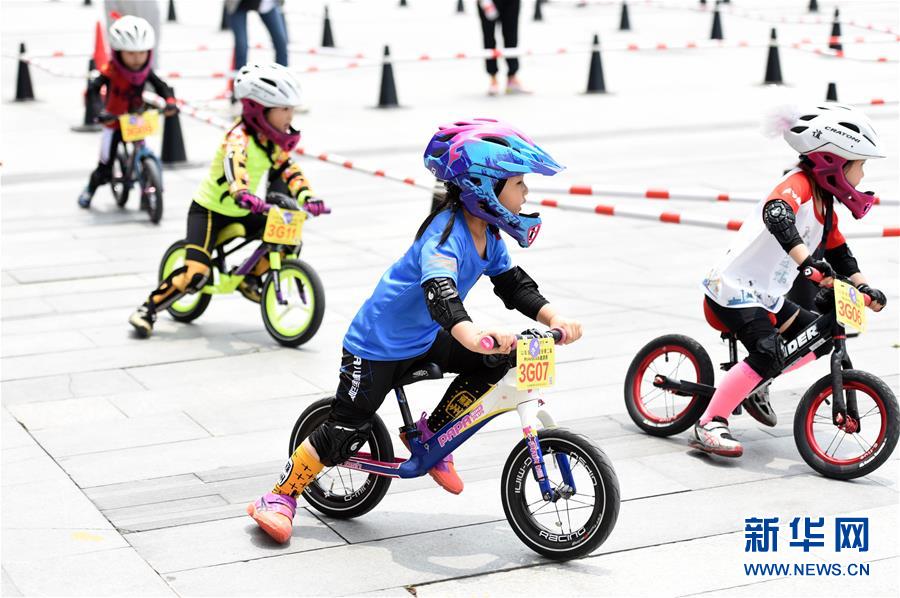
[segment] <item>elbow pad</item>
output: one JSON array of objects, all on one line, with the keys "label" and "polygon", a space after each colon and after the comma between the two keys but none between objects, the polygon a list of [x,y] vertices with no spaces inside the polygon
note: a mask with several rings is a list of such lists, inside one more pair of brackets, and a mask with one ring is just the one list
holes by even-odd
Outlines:
[{"label": "elbow pad", "polygon": [[775,199],[765,204],[763,208],[763,220],[768,230],[775,238],[786,253],[803,242],[795,226],[796,217],[789,204],[780,199]]},{"label": "elbow pad", "polygon": [[422,286],[425,296],[426,305],[433,320],[449,332],[457,324],[462,321],[472,321],[467,313],[459,296],[455,282],[451,278],[443,277],[428,279]]},{"label": "elbow pad", "polygon": [[845,277],[849,277],[856,273],[860,272],[857,261],[845,242],[839,246],[825,251],[825,258],[832,266],[835,272]]},{"label": "elbow pad", "polygon": [[521,268],[517,266],[500,275],[491,277],[495,294],[500,297],[507,309],[515,309],[524,315],[532,319],[536,319],[538,313],[543,306],[549,303],[539,292],[537,283]]}]

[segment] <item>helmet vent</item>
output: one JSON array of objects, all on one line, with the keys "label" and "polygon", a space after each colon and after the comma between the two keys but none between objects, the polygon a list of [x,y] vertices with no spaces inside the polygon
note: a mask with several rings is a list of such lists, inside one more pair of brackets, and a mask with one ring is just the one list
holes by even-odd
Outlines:
[{"label": "helmet vent", "polygon": [[809,128],[806,126],[796,126],[792,128],[791,127],[790,131],[798,134],[803,132]]},{"label": "helmet vent", "polygon": [[277,87],[276,83],[271,79],[267,78],[260,78],[260,82],[261,81],[273,87]]},{"label": "helmet vent", "polygon": [[867,140],[868,142],[874,146],[875,145],[876,145],[874,141],[866,135],[864,134],[861,135]]},{"label": "helmet vent", "polygon": [[844,127],[849,129],[857,133],[860,133],[860,129],[855,124],[844,122],[840,122],[839,124]]},{"label": "helmet vent", "polygon": [[809,121],[815,119],[817,115],[812,114],[809,114],[799,117],[799,120],[804,121]]},{"label": "helmet vent", "polygon": [[486,137],[482,138],[483,141],[500,145],[505,147],[509,147],[509,143],[505,140],[501,138],[492,136],[490,137]]}]

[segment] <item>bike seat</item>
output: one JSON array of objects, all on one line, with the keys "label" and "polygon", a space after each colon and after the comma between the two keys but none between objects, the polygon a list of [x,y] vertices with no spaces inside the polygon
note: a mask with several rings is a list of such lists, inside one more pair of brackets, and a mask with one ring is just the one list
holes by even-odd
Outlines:
[{"label": "bike seat", "polygon": [[218,234],[215,244],[216,246],[220,246],[236,238],[246,236],[246,230],[243,224],[239,223],[231,223],[224,227]]},{"label": "bike seat", "polygon": [[437,364],[430,362],[416,362],[403,374],[395,385],[395,387],[401,387],[424,380],[439,379],[443,378],[443,373]]},{"label": "bike seat", "polygon": [[708,324],[716,330],[725,333],[729,333],[730,329],[724,324],[712,310],[706,298],[704,296],[703,305],[704,315]]}]

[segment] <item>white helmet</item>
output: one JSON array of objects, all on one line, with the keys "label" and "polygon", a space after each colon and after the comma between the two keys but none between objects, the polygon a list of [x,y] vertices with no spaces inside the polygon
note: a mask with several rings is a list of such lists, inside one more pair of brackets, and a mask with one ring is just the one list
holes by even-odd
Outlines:
[{"label": "white helmet", "polygon": [[128,15],[120,18],[113,22],[109,29],[109,41],[111,49],[115,51],[129,51],[133,52],[150,51],[155,47],[155,33],[149,22],[139,17]]},{"label": "white helmet", "polygon": [[784,131],[783,136],[790,146],[799,153],[806,155],[817,152],[828,152],[849,160],[861,160],[884,157],[877,134],[868,118],[860,111],[846,105],[835,103],[819,104],[815,108],[803,110],[790,128]]},{"label": "white helmet", "polygon": [[239,100],[252,100],[267,108],[276,107],[293,107],[301,104],[300,86],[290,71],[285,66],[275,63],[261,65],[257,64],[247,65],[241,68],[234,80],[234,90],[235,98]]}]

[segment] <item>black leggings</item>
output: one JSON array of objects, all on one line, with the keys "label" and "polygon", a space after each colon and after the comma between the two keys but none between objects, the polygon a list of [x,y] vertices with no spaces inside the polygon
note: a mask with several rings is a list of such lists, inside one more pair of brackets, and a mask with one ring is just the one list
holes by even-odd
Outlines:
[{"label": "black leggings", "polygon": [[344,348],[340,371],[339,383],[328,421],[311,433],[310,441],[322,460],[327,458],[335,450],[333,439],[329,437],[336,425],[340,428],[362,429],[369,425],[372,417],[401,377],[417,362],[432,362],[438,365],[442,372],[459,373],[448,388],[439,404],[433,411],[428,419],[428,428],[434,432],[459,415],[502,378],[508,370],[507,366],[489,367],[484,364],[483,355],[467,350],[447,332],[441,329],[429,350],[421,356],[399,361],[374,361],[355,356]]},{"label": "black leggings", "polygon": [[[792,340],[810,324],[817,319],[818,315],[786,299],[781,309],[774,315],[775,319],[774,325],[770,316],[771,312],[759,307],[745,308],[725,308],[706,297],[706,301],[715,314],[746,348],[749,354],[745,361],[754,371],[765,379],[775,377],[782,372],[776,351],[781,349],[774,344],[781,339]],[[828,342],[816,349],[815,354],[819,357],[831,351],[832,343]],[[796,313],[797,317],[783,333],[778,333],[778,329]]]},{"label": "black leggings", "polygon": [[186,254],[185,259],[200,262],[209,267],[211,266],[211,254],[218,234],[226,226],[233,223],[239,223],[244,225],[247,238],[259,237],[266,223],[266,215],[250,214],[240,217],[226,216],[208,209],[196,202],[192,202],[189,209],[187,221],[186,246]]},{"label": "black leggings", "polygon": [[[493,0],[500,17],[495,22],[487,19],[479,3],[478,4],[478,12],[481,22],[484,46],[485,49],[494,49],[498,46],[495,37],[496,23],[500,23],[505,48],[516,48],[518,43],[518,24],[520,9],[520,0]],[[511,57],[506,59],[509,77],[515,76],[519,68],[518,58]],[[489,75],[493,76],[498,73],[497,59],[486,59],[486,69]]]}]

